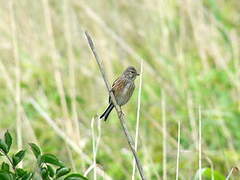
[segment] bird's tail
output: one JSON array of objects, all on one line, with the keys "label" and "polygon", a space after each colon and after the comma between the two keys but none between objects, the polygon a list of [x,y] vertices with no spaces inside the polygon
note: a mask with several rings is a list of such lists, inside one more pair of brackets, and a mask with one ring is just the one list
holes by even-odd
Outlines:
[{"label": "bird's tail", "polygon": [[103,117],[104,121],[106,121],[109,115],[114,107],[113,103],[110,103],[106,110],[104,112],[100,117],[101,120]]}]

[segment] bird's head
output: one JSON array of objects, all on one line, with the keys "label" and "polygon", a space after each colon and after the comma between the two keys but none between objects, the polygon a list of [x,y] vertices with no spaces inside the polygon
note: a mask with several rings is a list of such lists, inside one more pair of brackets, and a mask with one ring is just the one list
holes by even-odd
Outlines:
[{"label": "bird's head", "polygon": [[133,66],[129,66],[124,72],[123,75],[127,78],[131,80],[135,80],[137,75],[138,77],[140,75]]}]

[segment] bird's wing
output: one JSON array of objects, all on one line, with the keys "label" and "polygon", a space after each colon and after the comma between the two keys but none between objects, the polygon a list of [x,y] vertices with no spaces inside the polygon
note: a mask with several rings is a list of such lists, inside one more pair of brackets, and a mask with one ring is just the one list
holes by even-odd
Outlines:
[{"label": "bird's wing", "polygon": [[[118,78],[113,82],[111,90],[113,92],[114,96],[117,96],[121,91],[122,93],[122,89],[125,87],[126,83],[126,80],[120,77]],[[111,98],[109,95],[109,104],[111,102]]]}]

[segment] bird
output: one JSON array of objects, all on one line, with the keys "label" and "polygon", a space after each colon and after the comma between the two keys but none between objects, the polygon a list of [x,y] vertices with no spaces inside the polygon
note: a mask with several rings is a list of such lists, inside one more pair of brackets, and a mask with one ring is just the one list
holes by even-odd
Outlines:
[{"label": "bird", "polygon": [[[136,77],[140,75],[135,68],[136,67],[130,66],[122,73],[122,75],[115,80],[112,85],[112,87],[110,91],[112,91],[115,97],[116,101],[116,102],[120,107],[124,105],[128,102],[132,95],[135,88],[134,79],[135,81]],[[110,95],[109,97],[109,105],[100,117],[101,120],[102,118],[105,122],[114,107],[114,105],[112,101]]]}]

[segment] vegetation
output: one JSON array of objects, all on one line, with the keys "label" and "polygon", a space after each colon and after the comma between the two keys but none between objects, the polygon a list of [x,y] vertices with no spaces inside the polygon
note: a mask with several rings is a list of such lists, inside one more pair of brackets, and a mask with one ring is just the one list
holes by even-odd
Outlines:
[{"label": "vegetation", "polygon": [[[68,173],[72,170],[70,168],[66,167],[65,166],[62,162],[57,159],[57,157],[51,154],[42,154],[40,149],[36,144],[32,143],[29,144],[36,159],[37,168],[36,172],[39,171],[39,172],[38,176],[37,174],[33,172],[29,172],[26,170],[18,167],[19,164],[23,159],[25,155],[26,150],[21,150],[15,154],[14,154],[10,158],[9,152],[11,148],[12,142],[12,138],[9,132],[7,131],[4,136],[4,139],[0,139],[0,150],[1,156],[5,156],[8,161],[7,163],[3,161],[1,165],[0,176],[1,180],[24,180],[39,179],[48,180],[64,179],[65,180],[87,180],[87,178],[86,178],[80,174],[74,173],[70,174]],[[55,170],[53,166],[57,167]]]},{"label": "vegetation", "polygon": [[[136,89],[129,103],[123,107],[128,126],[133,137],[135,137],[138,106],[140,107],[137,152],[147,178],[152,180],[161,179],[192,179],[201,177],[204,179],[239,178],[238,170],[240,154],[240,120],[240,67],[240,0],[204,0],[200,1],[188,0],[183,1],[169,0],[114,1],[110,0],[92,1],[66,0],[47,0],[33,1],[29,0],[13,1],[1,1],[0,8],[0,134],[2,138],[8,128],[16,143],[12,145],[10,153],[29,148],[28,142],[39,144],[43,152],[54,154],[75,172],[79,172],[90,179],[112,179],[116,180],[129,179],[139,179],[138,171],[133,176],[133,157],[128,147],[115,111],[106,123],[100,121],[95,117],[103,112],[108,104],[108,94],[96,63],[88,45],[83,31],[87,30],[94,40],[99,55],[110,83],[129,65],[133,65],[140,71],[143,59],[142,86],[139,102],[140,78],[136,79]],[[28,173],[35,172],[33,165],[35,158],[31,153],[25,153],[24,160],[20,162]],[[7,163],[6,159],[0,157],[0,163]],[[14,173],[10,164],[11,173]]]}]

